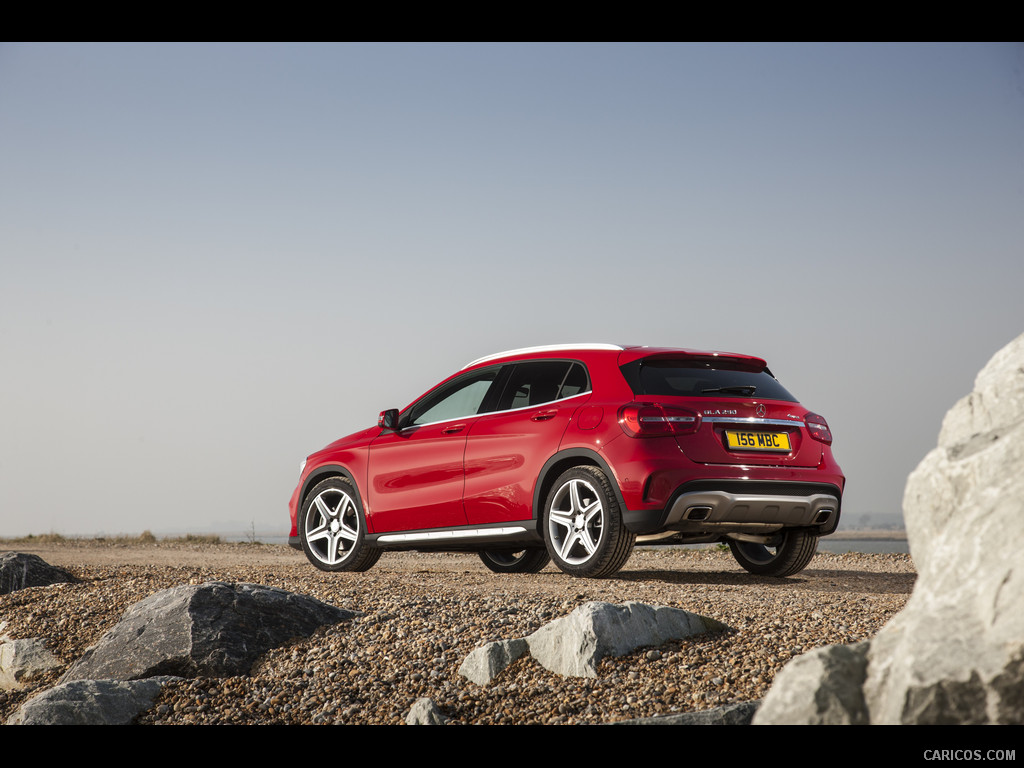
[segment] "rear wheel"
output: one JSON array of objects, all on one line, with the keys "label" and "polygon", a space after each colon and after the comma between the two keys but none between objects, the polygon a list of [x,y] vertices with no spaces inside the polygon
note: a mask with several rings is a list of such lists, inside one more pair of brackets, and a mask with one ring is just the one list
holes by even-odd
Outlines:
[{"label": "rear wheel", "polygon": [[804,569],[810,562],[816,551],[819,536],[810,532],[799,530],[788,530],[779,533],[766,544],[731,540],[728,543],[734,557],[743,568],[752,574],[783,577],[792,575]]},{"label": "rear wheel", "polygon": [[517,551],[511,550],[482,550],[479,555],[484,565],[492,571],[498,573],[536,573],[543,569],[551,560],[545,549],[532,548]]},{"label": "rear wheel", "polygon": [[607,577],[619,571],[630,557],[636,536],[623,525],[621,510],[608,478],[600,469],[590,466],[580,466],[568,470],[559,477],[548,496],[545,506],[544,523],[545,540],[548,552],[555,563],[564,572],[583,577]]},{"label": "rear wheel", "polygon": [[368,547],[365,542],[365,522],[357,492],[346,478],[332,477],[314,487],[304,503],[300,533],[302,548],[310,562],[319,569],[327,571],[365,571],[374,565],[382,554],[380,549]]}]

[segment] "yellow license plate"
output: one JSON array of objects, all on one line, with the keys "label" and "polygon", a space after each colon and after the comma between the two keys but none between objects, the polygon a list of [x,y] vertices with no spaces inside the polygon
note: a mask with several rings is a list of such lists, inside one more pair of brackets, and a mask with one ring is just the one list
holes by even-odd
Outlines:
[{"label": "yellow license plate", "polygon": [[743,450],[789,452],[791,447],[789,435],[785,433],[771,432],[757,432],[725,431],[727,445],[730,449]]}]

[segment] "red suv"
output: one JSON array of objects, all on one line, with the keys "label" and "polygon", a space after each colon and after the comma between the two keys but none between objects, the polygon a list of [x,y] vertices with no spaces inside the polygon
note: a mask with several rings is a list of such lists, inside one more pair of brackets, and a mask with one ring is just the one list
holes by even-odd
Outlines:
[{"label": "red suv", "polygon": [[599,577],[613,575],[627,562],[637,538],[664,543],[726,542],[740,565],[754,574],[788,576],[806,567],[816,550],[818,537],[836,530],[845,478],[831,453],[832,436],[825,419],[801,406],[756,356],[681,349],[585,344],[521,349],[475,360],[403,409],[382,411],[377,426],[343,438],[308,457],[290,503],[292,547],[301,548],[314,566],[327,571],[359,571],[372,567],[384,549],[475,551],[493,572],[538,572],[552,559],[561,570],[578,576]]}]

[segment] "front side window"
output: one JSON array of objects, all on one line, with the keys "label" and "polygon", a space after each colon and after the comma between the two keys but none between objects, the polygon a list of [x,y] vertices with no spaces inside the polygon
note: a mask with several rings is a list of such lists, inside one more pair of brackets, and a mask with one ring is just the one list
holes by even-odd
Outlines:
[{"label": "front side window", "polygon": [[411,407],[405,426],[421,425],[466,417],[482,412],[486,396],[500,369],[495,368],[474,373],[456,380],[429,394]]}]

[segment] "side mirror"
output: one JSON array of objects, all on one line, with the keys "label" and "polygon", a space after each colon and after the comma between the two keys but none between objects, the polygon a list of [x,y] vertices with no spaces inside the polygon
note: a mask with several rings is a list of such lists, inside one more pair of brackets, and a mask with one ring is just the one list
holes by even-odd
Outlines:
[{"label": "side mirror", "polygon": [[378,426],[384,429],[395,430],[397,429],[399,418],[399,411],[396,409],[389,409],[380,412],[378,420]]}]

